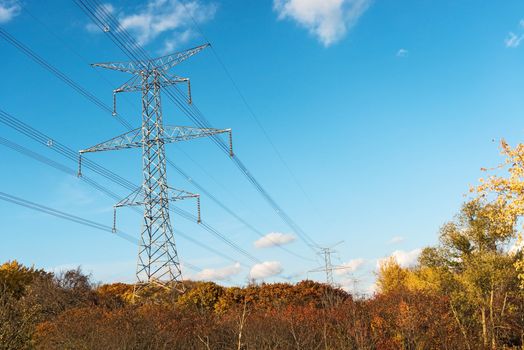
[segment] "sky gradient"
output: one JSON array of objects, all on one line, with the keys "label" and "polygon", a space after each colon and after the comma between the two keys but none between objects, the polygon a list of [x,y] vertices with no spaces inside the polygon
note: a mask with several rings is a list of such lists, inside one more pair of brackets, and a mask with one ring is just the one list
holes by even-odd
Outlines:
[{"label": "sky gradient", "polygon": [[[191,78],[193,100],[214,127],[233,128],[235,152],[287,213],[322,247],[342,241],[332,262],[351,267],[335,278],[344,288],[371,291],[377,262],[393,254],[402,264],[411,265],[422,247],[437,243],[439,227],[458,211],[470,187],[483,174],[479,169],[500,163],[498,140],[503,137],[511,144],[522,141],[523,85],[524,2],[422,1],[417,0],[387,1],[352,0],[198,1],[153,0],[147,1],[114,1],[105,5],[153,57],[210,41],[221,61],[208,49],[177,67],[173,72]],[[251,277],[273,281],[325,278],[321,273],[307,273],[322,264],[321,260],[285,225],[224,154],[208,139],[167,146],[167,156],[210,192],[260,231],[284,242],[287,249],[314,260],[302,260],[265,242],[203,195],[202,218],[266,264],[249,269],[234,262],[250,263],[198,226],[174,215],[175,228],[233,258],[230,262],[180,237],[176,237],[181,260],[203,268],[204,272],[184,271],[189,278],[211,278],[227,284],[244,284]],[[110,106],[113,90],[129,78],[125,74],[93,69],[88,63],[127,60],[123,53],[96,27],[72,1],[58,0],[53,2],[0,0],[0,26]],[[15,260],[53,270],[81,266],[98,281],[133,281],[137,248],[119,237],[0,202],[1,232],[0,261]],[[0,108],[74,149],[81,150],[124,132],[122,125],[0,38],[1,73]],[[2,191],[111,226],[113,201],[77,179],[0,146]],[[139,185],[141,173],[139,149],[88,155],[89,158]],[[75,169],[77,165],[0,123],[0,135]],[[119,99],[119,112],[136,127],[140,124],[139,95],[131,94]],[[119,228],[137,237],[141,218],[128,209],[120,211]],[[164,117],[167,124],[192,125],[191,121],[164,97]],[[228,71],[285,162],[281,161],[231,83]],[[168,168],[168,177],[172,186],[197,193],[193,185]],[[124,198],[126,190],[85,171]],[[179,205],[190,212],[195,208],[191,202]],[[265,276],[282,269],[281,276]]]}]

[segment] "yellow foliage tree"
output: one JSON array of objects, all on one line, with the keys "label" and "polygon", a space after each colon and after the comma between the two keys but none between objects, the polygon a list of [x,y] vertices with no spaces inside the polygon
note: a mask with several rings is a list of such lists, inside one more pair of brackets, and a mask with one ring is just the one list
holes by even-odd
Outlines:
[{"label": "yellow foliage tree", "polygon": [[380,292],[385,293],[391,292],[397,290],[401,288],[406,287],[407,278],[409,273],[407,269],[402,268],[393,256],[380,263],[377,278],[377,286]]},{"label": "yellow foliage tree", "polygon": [[15,260],[0,265],[0,285],[4,288],[5,292],[11,293],[16,298],[20,297],[24,292],[27,285],[29,285],[36,276],[45,274],[44,270],[37,270],[32,267],[30,268],[26,267],[19,263]]},{"label": "yellow foliage tree", "polygon": [[199,310],[203,311],[214,310],[215,306],[218,302],[220,298],[224,293],[224,288],[212,282],[200,282],[193,288],[184,294],[180,296],[177,302],[180,306],[195,307]]},{"label": "yellow foliage tree", "polygon": [[[486,200],[490,202],[496,210],[491,211],[486,213],[492,222],[499,223],[500,226],[516,226],[517,219],[524,214],[524,144],[519,143],[513,148],[503,140],[501,142],[501,152],[505,158],[503,163],[490,171],[503,170],[502,174],[492,174],[479,180],[480,184],[471,188],[471,192],[477,194],[480,200]],[[515,264],[517,270],[521,281],[521,287],[524,288],[524,261],[521,257]],[[522,241],[522,230],[524,226],[521,226],[517,232],[519,241]],[[489,169],[481,169],[487,172]]]}]

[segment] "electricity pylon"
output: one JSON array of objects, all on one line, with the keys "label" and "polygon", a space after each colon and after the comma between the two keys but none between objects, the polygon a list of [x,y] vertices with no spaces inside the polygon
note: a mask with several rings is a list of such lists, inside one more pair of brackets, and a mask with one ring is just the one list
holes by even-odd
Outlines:
[{"label": "electricity pylon", "polygon": [[136,274],[135,296],[144,285],[155,284],[169,289],[178,287],[182,279],[182,275],[169,212],[169,202],[196,197],[198,201],[198,219],[200,223],[200,208],[199,195],[167,186],[165,144],[225,133],[229,133],[230,151],[232,157],[231,129],[218,129],[177,126],[165,126],[163,122],[161,99],[161,89],[174,84],[188,83],[188,103],[191,104],[191,97],[189,79],[176,76],[169,76],[167,71],[210,45],[206,44],[191,49],[154,59],[128,62],[98,63],[91,66],[133,74],[129,81],[113,91],[114,110],[113,114],[116,115],[116,93],[141,91],[142,101],[142,123],[141,127],[86,149],[80,151],[79,162],[79,176],[81,176],[82,155],[86,153],[134,148],[142,148],[142,161],[143,181],[142,185],[114,206],[116,219],[116,208],[126,206],[143,206],[144,211]]},{"label": "electricity pylon", "polygon": [[320,247],[319,250],[320,250],[319,255],[323,256],[324,260],[324,267],[320,267],[316,269],[308,271],[311,272],[325,272],[326,276],[326,283],[331,286],[335,286],[333,275],[333,270],[342,270],[347,269],[350,267],[340,266],[333,266],[331,260],[331,256],[335,251],[332,249],[336,246],[344,242],[342,241],[330,247]]}]

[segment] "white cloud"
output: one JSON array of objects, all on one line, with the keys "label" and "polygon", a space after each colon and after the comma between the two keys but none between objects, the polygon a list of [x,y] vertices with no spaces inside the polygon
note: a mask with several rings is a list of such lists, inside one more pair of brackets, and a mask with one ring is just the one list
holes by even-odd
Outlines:
[{"label": "white cloud", "polygon": [[190,29],[188,29],[177,35],[177,36],[170,39],[166,39],[164,42],[164,46],[162,50],[161,51],[162,54],[168,54],[173,52],[183,44],[187,42],[192,38],[194,37],[194,32]]},{"label": "white cloud", "polygon": [[402,242],[405,241],[405,237],[400,236],[396,236],[392,238],[389,242],[389,244],[397,244]]},{"label": "white cloud", "polygon": [[521,42],[524,38],[524,34],[518,36],[514,33],[513,32],[509,32],[508,35],[504,41],[506,47],[511,48],[515,48],[519,46]]},{"label": "white cloud", "polygon": [[255,248],[265,248],[277,246],[286,244],[295,241],[296,237],[294,235],[275,232],[272,232],[259,239],[254,242]]},{"label": "white cloud", "polygon": [[279,19],[291,18],[307,29],[312,34],[317,37],[324,46],[328,46],[342,39],[349,29],[354,26],[359,18],[367,9],[371,3],[371,0],[274,0],[273,7],[278,14]]},{"label": "white cloud", "polygon": [[[121,29],[125,29],[131,33],[140,45],[145,45],[162,36],[164,41],[162,52],[172,51],[192,38],[195,34],[193,30],[194,25],[193,20],[199,24],[212,20],[218,7],[214,4],[203,4],[199,1],[195,0],[184,2],[186,0],[151,0],[142,6],[134,13],[126,13],[122,12],[116,15],[120,23]],[[103,4],[104,8],[111,14],[116,12],[115,8],[110,4]],[[97,12],[101,13],[102,20],[106,16],[100,7]],[[87,29],[90,30],[94,29],[93,25],[88,25]],[[116,28],[111,28],[107,26],[108,31]]]},{"label": "white cloud", "polygon": [[250,273],[250,277],[254,279],[261,279],[280,274],[283,270],[281,263],[277,261],[268,261],[258,264],[254,265],[251,269]]},{"label": "white cloud", "polygon": [[162,34],[175,31],[166,42],[174,43],[176,41],[180,42],[189,39],[192,34],[193,19],[198,23],[203,23],[213,18],[216,12],[217,7],[213,4],[202,4],[197,1],[191,1],[184,3],[177,0],[152,0],[138,12],[134,14],[123,15],[120,19],[121,26],[125,29],[136,35],[138,43],[142,45],[150,42]]},{"label": "white cloud", "polygon": [[0,0],[0,23],[6,23],[12,19],[19,14],[21,9],[19,4],[18,4],[16,0]]},{"label": "white cloud", "polygon": [[381,259],[377,260],[377,270],[390,258],[394,258],[398,264],[402,267],[407,268],[405,267],[410,267],[416,264],[418,258],[422,250],[419,248],[409,251],[396,250],[388,257]]},{"label": "white cloud", "polygon": [[409,51],[403,48],[402,48],[398,50],[396,54],[396,57],[403,58],[408,57],[409,53]]},{"label": "white cloud", "polygon": [[357,271],[358,269],[364,265],[365,261],[364,259],[360,258],[356,259],[354,259],[340,265],[338,266],[343,267],[345,267],[345,269],[340,269],[334,271],[338,275],[343,275]]},{"label": "white cloud", "polygon": [[211,269],[204,269],[192,277],[199,280],[227,280],[230,276],[236,275],[240,273],[242,269],[239,262],[233,265],[224,267],[225,268]]}]

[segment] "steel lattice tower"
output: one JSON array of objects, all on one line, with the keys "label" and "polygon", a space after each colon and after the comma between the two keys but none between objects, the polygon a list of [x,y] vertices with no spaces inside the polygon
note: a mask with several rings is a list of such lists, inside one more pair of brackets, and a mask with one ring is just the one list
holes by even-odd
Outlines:
[{"label": "steel lattice tower", "polygon": [[167,182],[165,144],[224,133],[229,134],[231,156],[231,129],[218,129],[175,126],[165,126],[163,122],[161,99],[161,89],[174,84],[186,83],[188,87],[188,103],[191,104],[191,93],[189,79],[168,75],[168,70],[207,47],[207,44],[184,51],[154,59],[130,62],[102,63],[93,64],[93,66],[129,73],[134,76],[127,82],[113,91],[114,101],[114,115],[116,115],[116,94],[123,92],[141,92],[142,108],[142,123],[141,127],[89,148],[80,151],[79,166],[79,175],[81,176],[82,154],[90,152],[116,150],[141,147],[143,180],[142,185],[114,206],[116,223],[116,208],[126,206],[143,206],[144,210],[136,273],[137,283],[135,289],[135,294],[145,285],[153,283],[168,288],[176,288],[182,279],[182,275],[169,212],[170,202],[196,197],[198,206],[198,219],[200,223],[200,206],[199,195],[169,187]]},{"label": "steel lattice tower", "polygon": [[330,247],[320,247],[319,250],[320,250],[319,255],[323,256],[324,262],[324,266],[308,271],[311,272],[325,272],[326,276],[326,283],[331,286],[335,286],[333,275],[333,270],[345,270],[349,268],[345,266],[335,266],[332,264],[331,255],[336,252],[333,248],[340,244],[344,242],[342,241]]}]

